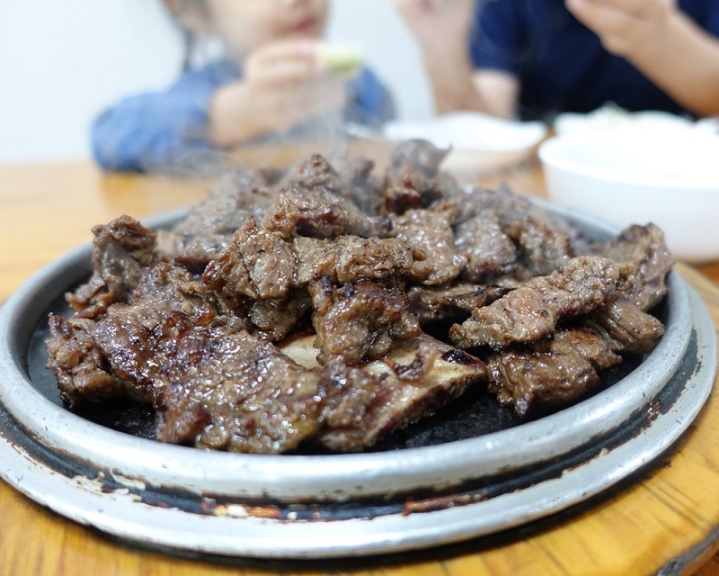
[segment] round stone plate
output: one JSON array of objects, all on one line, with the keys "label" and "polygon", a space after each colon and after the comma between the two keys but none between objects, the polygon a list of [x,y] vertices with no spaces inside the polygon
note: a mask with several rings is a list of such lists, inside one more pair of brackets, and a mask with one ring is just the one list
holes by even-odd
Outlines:
[{"label": "round stone plate", "polygon": [[[523,424],[479,392],[389,440],[375,452],[344,455],[310,453],[287,455],[250,455],[209,452],[157,443],[126,426],[128,414],[121,415],[122,427],[97,415],[81,416],[62,407],[51,375],[44,368],[44,340],[49,309],[63,312],[62,295],[87,278],[92,246],[85,245],[46,267],[16,292],[0,311],[0,477],[25,495],[68,518],[137,544],[182,552],[270,558],[332,558],[395,552],[461,541],[514,527],[552,514],[601,493],[651,462],[671,447],[697,416],[712,388],[716,367],[716,339],[710,316],[693,290],[673,271],[669,277],[670,292],[657,313],[668,328],[657,348],[640,361],[608,376],[608,386],[590,398],[551,415]],[[596,239],[606,239],[618,231],[583,214],[552,207]],[[182,214],[172,212],[148,222],[155,227],[168,226]]]}]

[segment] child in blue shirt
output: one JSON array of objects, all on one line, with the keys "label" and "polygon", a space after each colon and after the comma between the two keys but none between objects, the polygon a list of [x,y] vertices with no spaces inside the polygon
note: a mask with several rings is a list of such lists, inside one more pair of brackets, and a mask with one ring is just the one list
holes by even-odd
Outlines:
[{"label": "child in blue shirt", "polygon": [[288,139],[322,135],[324,131],[336,129],[337,121],[377,126],[393,115],[391,94],[366,67],[349,80],[333,75],[316,53],[328,18],[328,0],[164,0],[167,6],[190,34],[211,33],[221,37],[230,57],[195,70],[189,68],[167,91],[130,96],[101,114],[92,125],[92,149],[97,162],[106,170],[148,170],[174,163],[191,153],[228,148],[277,133]]},{"label": "child in blue shirt", "polygon": [[630,110],[653,109],[698,116],[719,114],[719,2],[704,0],[478,0],[396,0],[396,4],[420,44],[433,89],[438,111],[474,110],[504,117],[551,120],[559,112],[588,112],[610,102]]}]

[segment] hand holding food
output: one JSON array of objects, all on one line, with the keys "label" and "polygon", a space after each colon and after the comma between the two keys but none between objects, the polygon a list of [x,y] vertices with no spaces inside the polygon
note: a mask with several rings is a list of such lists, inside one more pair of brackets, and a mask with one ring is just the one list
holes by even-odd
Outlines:
[{"label": "hand holding food", "polygon": [[357,74],[361,69],[363,64],[363,60],[361,48],[357,45],[351,44],[338,44],[320,43],[315,46],[314,54],[315,58],[320,65],[326,69],[329,74],[336,77],[349,78]]},{"label": "hand holding food", "polygon": [[328,70],[325,64],[316,58],[316,42],[295,40],[270,44],[259,49],[248,57],[245,70],[244,84],[258,106],[264,106],[270,114],[265,120],[274,125],[268,129],[286,129],[321,112],[342,105],[344,93],[340,84],[328,78]]},{"label": "hand holding food", "polygon": [[216,145],[226,147],[266,133],[286,131],[313,117],[339,107],[344,103],[345,92],[340,78],[331,76],[328,65],[316,57],[317,42],[305,40],[291,40],[271,43],[260,48],[247,57],[243,79],[217,90],[210,109],[211,136]]}]

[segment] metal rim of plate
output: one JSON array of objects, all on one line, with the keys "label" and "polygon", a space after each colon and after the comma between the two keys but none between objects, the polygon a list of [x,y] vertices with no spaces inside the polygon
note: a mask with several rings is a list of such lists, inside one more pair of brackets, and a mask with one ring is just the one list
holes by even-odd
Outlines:
[{"label": "metal rim of plate", "polygon": [[[380,453],[324,456],[264,456],[204,452],[135,438],[93,424],[53,404],[33,389],[23,362],[30,330],[53,300],[87,274],[91,246],[84,246],[47,267],[13,295],[0,312],[0,460],[4,461],[0,476],[34,500],[71,519],[134,542],[182,551],[252,557],[325,558],[387,553],[453,542],[510,528],[553,513],[602,492],[655,459],[683,434],[701,409],[712,388],[716,366],[716,340],[712,322],[702,303],[676,272],[671,272],[667,333],[647,359],[627,377],[598,395],[550,416],[508,430],[442,445]],[[598,227],[593,219],[573,214],[584,226]],[[168,225],[177,215],[168,215],[154,221],[154,225]]]}]

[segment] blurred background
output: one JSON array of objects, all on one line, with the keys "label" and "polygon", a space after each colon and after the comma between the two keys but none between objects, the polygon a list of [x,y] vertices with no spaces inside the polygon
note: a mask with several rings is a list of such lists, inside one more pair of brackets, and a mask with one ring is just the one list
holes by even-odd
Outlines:
[{"label": "blurred background", "polygon": [[[88,133],[90,122],[103,109],[123,96],[138,91],[162,89],[177,78],[182,64],[183,50],[182,36],[158,0],[0,0],[0,163],[74,159],[90,156]],[[416,46],[389,0],[333,0],[328,39],[361,43],[366,61],[394,93],[399,119],[420,120],[431,117],[432,103]]]}]

